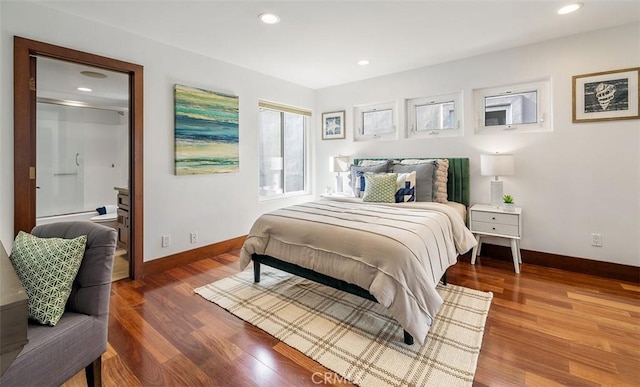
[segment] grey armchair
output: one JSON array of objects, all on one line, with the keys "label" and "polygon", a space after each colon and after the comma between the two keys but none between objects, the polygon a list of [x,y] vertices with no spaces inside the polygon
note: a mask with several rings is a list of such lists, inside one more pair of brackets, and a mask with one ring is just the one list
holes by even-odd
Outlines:
[{"label": "grey armchair", "polygon": [[32,234],[39,237],[50,237],[73,238],[87,234],[86,250],[62,318],[54,327],[29,322],[27,334],[29,341],[0,379],[0,385],[4,387],[23,386],[59,386],[85,368],[88,386],[101,386],[101,356],[106,350],[111,278],[117,235],[114,229],[89,222],[62,222],[38,226],[33,229]]}]

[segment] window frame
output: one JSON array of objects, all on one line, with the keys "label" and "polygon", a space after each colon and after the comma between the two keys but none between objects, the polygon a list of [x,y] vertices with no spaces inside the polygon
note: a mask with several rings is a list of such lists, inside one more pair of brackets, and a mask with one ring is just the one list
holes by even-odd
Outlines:
[{"label": "window frame", "polygon": [[[388,140],[394,140],[398,139],[398,126],[397,101],[389,101],[391,102],[386,102],[354,106],[354,141]],[[363,128],[364,122],[364,114],[376,111],[383,111],[386,110],[391,110],[392,114],[392,122],[391,131],[387,133],[377,134],[364,134]]]},{"label": "window frame", "polygon": [[[551,78],[547,78],[539,80],[528,82],[510,84],[505,86],[476,89],[473,89],[475,125],[475,133],[480,134],[493,134],[511,132],[525,133],[538,132],[546,132],[553,131],[552,109],[551,98]],[[485,102],[486,98],[526,93],[529,92],[536,92],[536,122],[532,123],[527,123],[496,125],[491,125],[487,126],[485,120],[486,107]]]},{"label": "window frame", "polygon": [[[258,197],[259,201],[267,201],[310,194],[310,132],[311,110],[304,109],[276,103],[264,101],[259,101],[258,108],[258,140],[260,145],[262,141],[262,132],[260,115],[263,110],[274,111],[280,113],[280,155],[276,157],[282,158],[283,167],[280,173],[280,180],[282,192],[270,195],[262,195],[263,188],[260,184],[260,175],[262,175],[262,157],[260,153],[258,156]],[[286,165],[286,153],[284,147],[285,137],[285,114],[296,114],[303,117],[303,143],[304,141],[303,150],[303,189],[296,191],[286,192],[286,177],[284,165]]]},{"label": "window frame", "polygon": [[[408,99],[405,104],[406,108],[406,128],[407,138],[426,138],[449,137],[458,137],[463,135],[463,95],[461,91],[437,95]],[[418,106],[431,105],[443,105],[450,102],[454,104],[454,128],[433,129],[421,131],[415,129],[417,116],[416,110]]]}]

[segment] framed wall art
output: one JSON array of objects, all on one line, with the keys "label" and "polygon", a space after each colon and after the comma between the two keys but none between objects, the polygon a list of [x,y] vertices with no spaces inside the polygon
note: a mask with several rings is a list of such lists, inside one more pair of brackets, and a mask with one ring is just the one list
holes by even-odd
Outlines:
[{"label": "framed wall art", "polygon": [[640,68],[629,68],[625,69],[572,76],[573,92],[573,110],[572,119],[574,123],[629,119],[640,119],[639,83]]},{"label": "framed wall art", "polygon": [[338,111],[336,112],[322,113],[322,140],[337,139],[345,139],[345,111]]},{"label": "framed wall art", "polygon": [[239,171],[239,97],[176,84],[175,89],[175,169],[176,175],[210,174],[217,173],[234,173]]}]

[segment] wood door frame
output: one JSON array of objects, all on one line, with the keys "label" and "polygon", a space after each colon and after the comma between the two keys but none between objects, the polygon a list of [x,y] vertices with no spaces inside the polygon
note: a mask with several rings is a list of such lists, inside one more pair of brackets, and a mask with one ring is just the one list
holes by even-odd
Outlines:
[{"label": "wood door frame", "polygon": [[40,56],[109,70],[127,74],[129,78],[129,185],[131,202],[129,246],[130,278],[135,279],[140,278],[143,272],[143,115],[143,66],[20,37],[14,35],[14,233],[21,231],[30,232],[35,225],[36,217],[36,89],[35,66],[32,56]]}]

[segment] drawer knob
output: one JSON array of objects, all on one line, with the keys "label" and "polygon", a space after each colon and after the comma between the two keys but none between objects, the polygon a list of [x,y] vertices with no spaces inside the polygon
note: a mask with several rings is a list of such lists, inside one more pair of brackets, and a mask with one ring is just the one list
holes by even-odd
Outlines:
[{"label": "drawer knob", "polygon": [[492,216],[492,220],[495,220],[497,218],[493,217]]},{"label": "drawer knob", "polygon": [[495,227],[492,227],[492,230],[495,230]]}]

